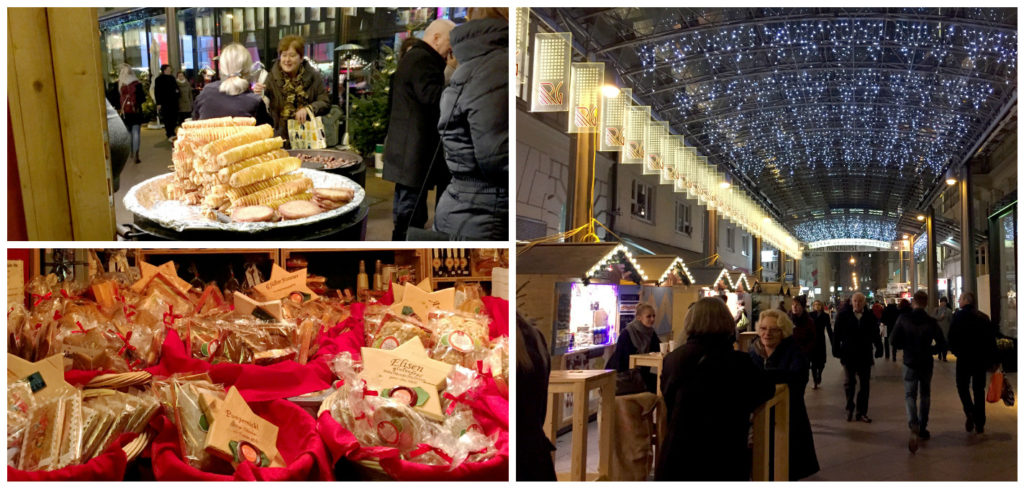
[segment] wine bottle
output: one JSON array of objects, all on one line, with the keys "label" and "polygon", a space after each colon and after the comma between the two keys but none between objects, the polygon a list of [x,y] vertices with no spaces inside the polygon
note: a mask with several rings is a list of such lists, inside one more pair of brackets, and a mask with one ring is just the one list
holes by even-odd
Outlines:
[{"label": "wine bottle", "polygon": [[461,276],[470,276],[470,272],[469,265],[467,257],[469,253],[468,249],[463,250],[461,248],[459,251],[460,266]]},{"label": "wine bottle", "polygon": [[383,290],[382,277],[383,272],[381,260],[377,259],[375,267],[374,278],[373,284],[374,290],[379,291]]},{"label": "wine bottle", "polygon": [[433,274],[434,277],[441,277],[440,270],[442,263],[440,256],[440,249],[433,249],[432,252],[433,256],[432,265],[434,273]]},{"label": "wine bottle", "polygon": [[368,278],[365,268],[365,261],[360,261],[359,270],[357,277],[357,300],[361,301],[365,299],[365,295],[364,291],[369,287]]},{"label": "wine bottle", "polygon": [[455,276],[454,271],[455,270],[454,266],[453,249],[446,249],[445,267],[448,277]]}]

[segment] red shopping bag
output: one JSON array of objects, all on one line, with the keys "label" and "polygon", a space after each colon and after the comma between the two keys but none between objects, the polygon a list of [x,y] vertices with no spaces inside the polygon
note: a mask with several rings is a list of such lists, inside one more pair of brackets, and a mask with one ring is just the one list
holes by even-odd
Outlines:
[{"label": "red shopping bag", "polygon": [[991,376],[986,397],[986,401],[989,403],[998,403],[1001,399],[1004,379],[1002,371],[997,371]]}]

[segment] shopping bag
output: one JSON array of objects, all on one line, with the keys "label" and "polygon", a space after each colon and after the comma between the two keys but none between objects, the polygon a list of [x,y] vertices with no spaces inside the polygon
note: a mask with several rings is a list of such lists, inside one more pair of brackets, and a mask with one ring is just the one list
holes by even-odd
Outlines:
[{"label": "shopping bag", "polygon": [[991,376],[986,397],[986,401],[989,403],[995,403],[1000,401],[1002,394],[1004,380],[1002,371],[997,371]]},{"label": "shopping bag", "polygon": [[321,116],[312,117],[312,111],[309,111],[309,117],[306,121],[301,123],[293,119],[288,119],[288,127],[289,141],[292,149],[322,149],[326,148],[326,139],[323,121]]},{"label": "shopping bag", "polygon": [[1015,397],[1013,389],[1010,383],[1004,379],[1003,386],[1001,397],[1003,402],[1006,406],[1012,407],[1014,405]]}]

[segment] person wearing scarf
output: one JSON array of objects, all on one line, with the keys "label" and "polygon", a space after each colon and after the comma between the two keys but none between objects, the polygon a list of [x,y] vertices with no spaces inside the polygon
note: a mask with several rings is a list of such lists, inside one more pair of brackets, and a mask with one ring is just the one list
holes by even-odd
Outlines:
[{"label": "person wearing scarf", "polygon": [[[620,335],[614,352],[605,367],[622,372],[629,371],[629,357],[634,354],[645,354],[660,351],[660,341],[654,329],[655,315],[655,308],[648,304],[639,304],[636,311],[636,318],[626,326],[624,332]],[[657,393],[657,376],[651,372],[649,367],[640,367],[641,374],[649,392]]]},{"label": "person wearing scarf", "polygon": [[311,117],[326,115],[330,108],[330,98],[325,88],[324,81],[320,73],[303,59],[305,44],[303,37],[292,35],[281,39],[278,46],[278,59],[271,69],[267,84],[254,83],[252,91],[269,99],[269,110],[274,122],[275,135],[283,138],[289,148],[288,120],[293,119],[299,122],[305,122]]}]

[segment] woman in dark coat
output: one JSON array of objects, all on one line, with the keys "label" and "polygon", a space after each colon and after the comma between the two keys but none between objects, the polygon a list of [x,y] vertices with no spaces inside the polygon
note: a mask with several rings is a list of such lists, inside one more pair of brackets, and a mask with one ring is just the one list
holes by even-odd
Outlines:
[{"label": "woman in dark coat", "polygon": [[517,313],[517,339],[516,344],[517,390],[516,409],[517,415],[516,480],[521,481],[556,481],[556,477],[552,454],[555,448],[545,434],[543,428],[545,421],[550,370],[550,354],[546,343],[542,334]]},{"label": "woman in dark coat", "polygon": [[810,357],[812,351],[816,340],[816,332],[814,326],[813,320],[807,312],[806,307],[806,296],[797,296],[792,302],[789,316],[794,325],[793,336],[797,345],[806,357]]},{"label": "woman in dark coat", "polygon": [[[628,324],[620,335],[615,349],[606,366],[609,369],[614,369],[620,372],[625,372],[629,370],[629,357],[634,354],[646,354],[652,352],[658,352],[660,348],[660,340],[653,327],[655,320],[655,308],[648,304],[640,304],[636,310],[636,318]],[[649,367],[641,367],[640,371],[649,392],[657,394],[657,376],[651,372]]]},{"label": "woman in dark coat", "polygon": [[752,455],[748,445],[749,418],[754,410],[774,395],[775,387],[762,370],[756,367],[747,355],[733,349],[735,323],[726,305],[718,298],[707,297],[698,301],[686,315],[683,335],[685,343],[664,358],[662,374],[662,389],[668,412],[667,433],[660,452],[655,477],[659,481],[749,481]]},{"label": "woman in dark coat", "polygon": [[271,68],[269,77],[265,86],[258,83],[253,88],[257,94],[265,95],[269,101],[269,111],[273,121],[276,136],[282,137],[289,148],[287,123],[290,118],[304,123],[312,111],[312,116],[322,116],[330,111],[330,98],[326,91],[323,79],[318,70],[303,59],[305,45],[303,37],[292,35],[280,39],[278,47],[278,59]]},{"label": "woman in dark coat", "polygon": [[822,380],[822,373],[827,360],[826,337],[827,332],[827,340],[831,346],[833,339],[833,334],[830,315],[824,311],[824,304],[819,300],[813,301],[813,310],[810,314],[814,322],[815,332],[815,339],[810,358],[810,362],[811,372],[814,384],[813,388],[818,389]]},{"label": "woman in dark coat", "polygon": [[207,84],[193,102],[192,120],[199,120],[229,116],[242,117],[254,117],[259,125],[273,123],[261,97],[253,92],[247,79],[252,62],[250,53],[243,45],[235,43],[227,46],[222,50],[219,60],[220,80]]},{"label": "woman in dark coat", "polygon": [[818,472],[820,469],[816,455],[811,427],[804,400],[804,393],[808,378],[808,360],[795,341],[792,332],[794,327],[788,316],[772,309],[761,313],[757,326],[758,337],[753,340],[749,351],[750,357],[755,365],[766,372],[775,384],[784,383],[788,385],[790,394],[789,471],[790,481],[796,481]]},{"label": "woman in dark coat", "polygon": [[[438,125],[446,154],[446,162],[453,179],[436,206],[434,229],[456,240],[508,240],[508,214],[509,210],[508,175],[508,32],[507,9],[485,9],[471,8],[468,22],[453,29],[449,35],[453,53],[459,65],[441,99],[441,116]],[[504,12],[505,18],[479,17],[480,12]]]}]

